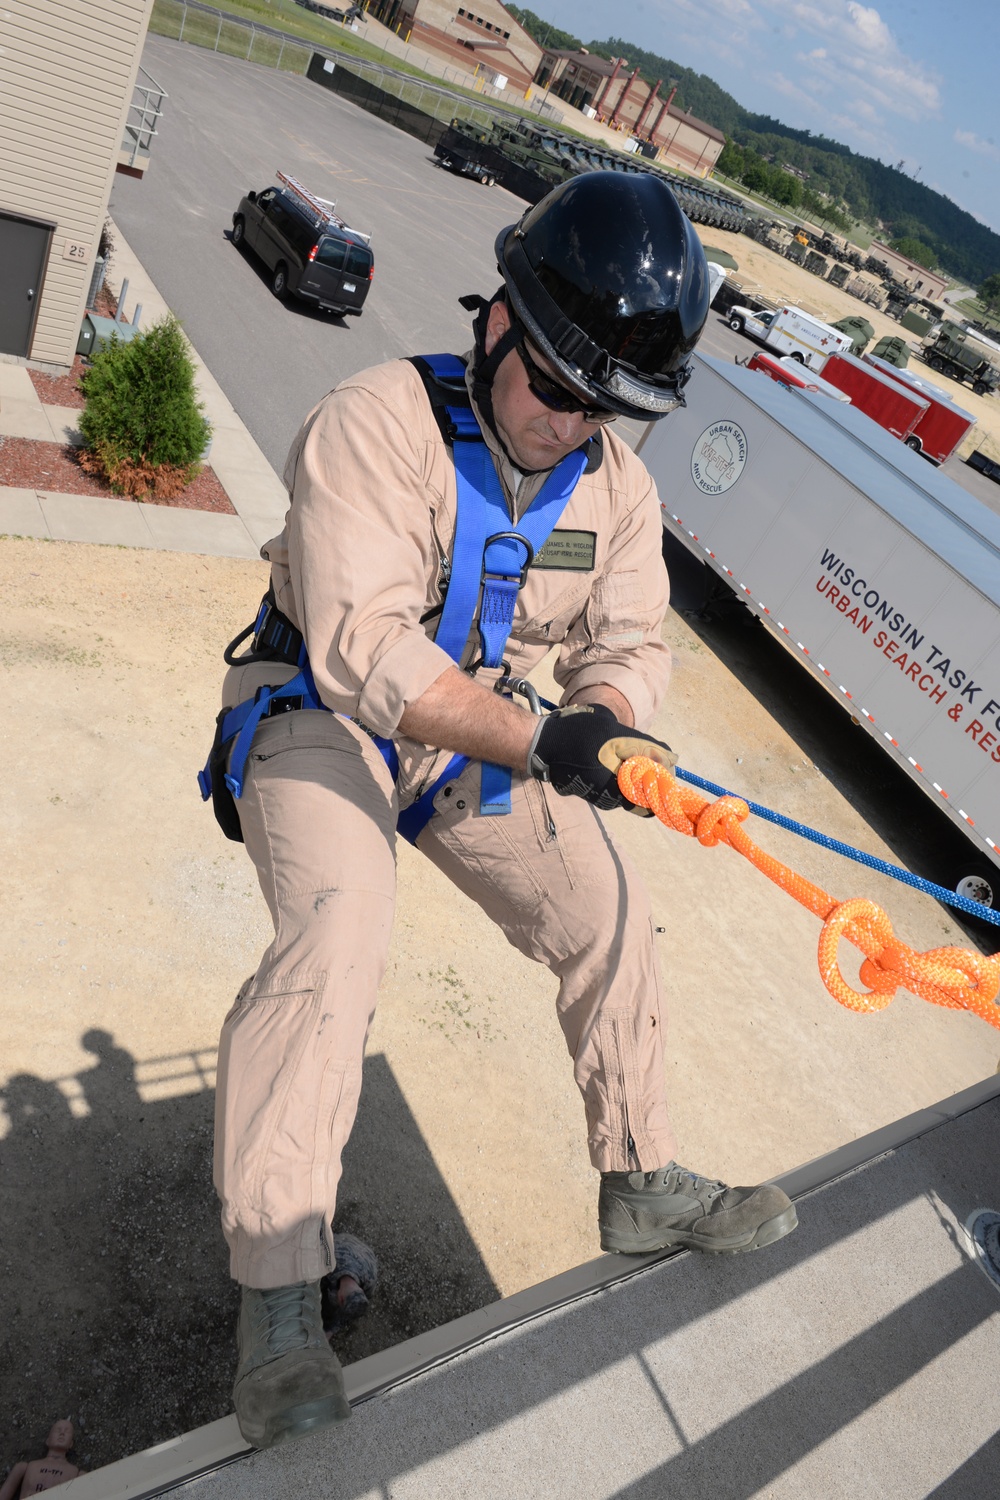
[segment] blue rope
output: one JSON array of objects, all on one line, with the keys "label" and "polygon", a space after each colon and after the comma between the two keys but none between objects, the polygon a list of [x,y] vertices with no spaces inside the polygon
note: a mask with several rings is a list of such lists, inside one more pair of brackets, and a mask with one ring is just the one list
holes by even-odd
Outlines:
[{"label": "blue rope", "polygon": [[[755,815],[820,845],[912,887],[985,922],[1000,926],[1000,912],[863,851],[857,849],[748,799],[741,798]],[[712,793],[716,797],[741,795],[677,766],[673,770],[677,778]],[[557,706],[541,697],[539,702],[550,712]]]},{"label": "blue rope", "polygon": [[[855,848],[761,805],[743,798],[754,814],[826,848],[856,861],[878,872],[891,877],[983,921],[1000,926],[1000,912],[979,903],[865,852]],[[740,795],[676,766],[675,772],[676,777],[716,796]]]}]

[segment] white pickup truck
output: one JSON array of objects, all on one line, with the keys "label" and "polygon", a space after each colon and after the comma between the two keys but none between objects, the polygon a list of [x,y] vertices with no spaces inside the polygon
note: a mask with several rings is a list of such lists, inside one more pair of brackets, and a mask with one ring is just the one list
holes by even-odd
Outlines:
[{"label": "white pickup truck", "polygon": [[852,349],[851,337],[796,307],[782,306],[774,312],[754,312],[747,307],[734,306],[727,316],[731,328],[755,339],[774,352],[792,357],[812,369],[820,370],[829,354]]}]

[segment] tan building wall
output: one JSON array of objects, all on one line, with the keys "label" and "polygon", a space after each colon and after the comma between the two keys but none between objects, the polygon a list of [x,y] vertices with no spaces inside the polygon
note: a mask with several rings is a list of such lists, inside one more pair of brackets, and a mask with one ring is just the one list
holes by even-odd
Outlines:
[{"label": "tan building wall", "polygon": [[[659,148],[657,157],[668,165],[702,178],[709,175],[725,144],[724,133],[669,103],[675,91],[665,92],[662,80],[659,87],[646,82],[622,60],[609,65],[605,60],[561,52],[544,53],[541,70],[560,97],[576,102],[569,85],[579,79],[587,85],[588,101],[596,110],[598,119],[621,131],[624,137],[635,135]],[[606,76],[598,77],[599,68]]]},{"label": "tan building wall", "polygon": [[0,212],[55,225],[29,353],[32,360],[59,365],[72,363],[151,7],[153,0],[2,0],[0,67]]},{"label": "tan building wall", "polygon": [[454,65],[464,67],[471,73],[488,69],[507,77],[512,88],[526,88],[535,74],[543,52],[498,0],[406,0],[372,0],[368,13],[394,28],[414,45],[447,58]]},{"label": "tan building wall", "polygon": [[[701,127],[701,123],[674,111],[672,106],[656,129],[655,142],[661,147],[657,157],[665,163],[702,178],[709,175],[724,147],[724,140],[709,134]],[[654,105],[652,120],[656,119],[656,106]]]},{"label": "tan building wall", "polygon": [[927,269],[880,242],[873,241],[868,253],[872,256],[885,261],[891,270],[914,291],[933,301],[937,301],[948,287],[949,283],[948,278]]}]

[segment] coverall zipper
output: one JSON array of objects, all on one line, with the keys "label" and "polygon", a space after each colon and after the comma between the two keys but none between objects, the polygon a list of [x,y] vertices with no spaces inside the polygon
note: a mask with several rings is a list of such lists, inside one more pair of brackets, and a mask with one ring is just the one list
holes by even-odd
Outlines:
[{"label": "coverall zipper", "polygon": [[637,1162],[637,1157],[634,1140],[631,1131],[628,1104],[628,1098],[623,1061],[621,1022],[616,1018],[614,1024],[622,1091],[622,1101],[627,1149],[629,1160]]}]

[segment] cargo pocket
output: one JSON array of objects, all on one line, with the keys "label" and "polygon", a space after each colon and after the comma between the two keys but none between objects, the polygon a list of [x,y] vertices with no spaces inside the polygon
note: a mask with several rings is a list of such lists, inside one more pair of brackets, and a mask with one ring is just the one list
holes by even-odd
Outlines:
[{"label": "cargo pocket", "polygon": [[603,652],[634,648],[641,645],[651,621],[644,601],[640,572],[636,570],[622,570],[601,575],[594,583],[586,613],[586,623],[592,642],[585,654],[589,657],[599,657]]},{"label": "cargo pocket", "polygon": [[435,815],[421,836],[417,846],[463,891],[506,929],[503,913],[509,910],[534,911],[550,893],[505,825],[511,820],[503,816],[479,816],[479,769],[478,764],[442,789],[434,799]]}]

